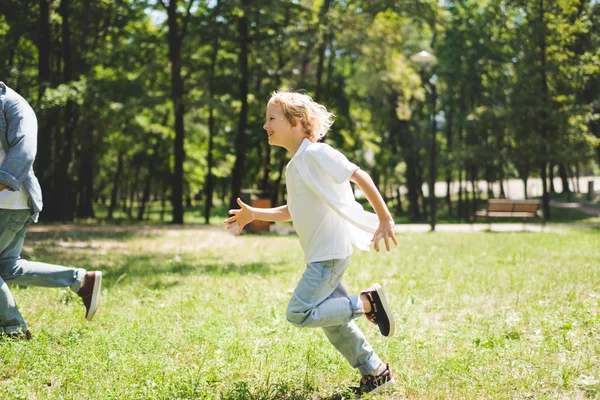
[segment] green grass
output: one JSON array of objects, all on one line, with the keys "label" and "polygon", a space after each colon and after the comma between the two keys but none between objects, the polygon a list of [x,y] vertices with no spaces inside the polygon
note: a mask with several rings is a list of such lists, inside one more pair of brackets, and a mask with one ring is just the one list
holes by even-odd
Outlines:
[{"label": "green grass", "polygon": [[[13,287],[13,292],[34,335],[32,342],[0,340],[0,391],[3,399],[330,399],[345,397],[344,388],[356,384],[359,376],[332,347],[320,330],[295,328],[285,321],[285,308],[304,266],[296,236],[233,236],[223,229],[196,227],[183,228],[119,226],[90,227],[86,226],[47,230],[42,225],[30,232],[25,250],[30,259],[103,270],[105,275],[102,303],[94,322],[86,322],[79,299],[67,289]],[[384,339],[366,319],[356,321],[379,355],[391,364],[398,383],[388,394],[372,398],[393,399],[561,399],[600,397],[600,273],[598,266],[599,229],[578,229],[555,233],[520,233],[398,234],[399,246],[389,254],[356,252],[343,282],[352,294],[376,281],[385,286],[399,325],[396,337]]]}]

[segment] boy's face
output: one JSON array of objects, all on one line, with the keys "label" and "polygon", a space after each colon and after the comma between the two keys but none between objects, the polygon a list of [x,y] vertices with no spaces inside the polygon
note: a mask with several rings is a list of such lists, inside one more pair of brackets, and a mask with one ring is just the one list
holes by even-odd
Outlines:
[{"label": "boy's face", "polygon": [[266,121],[263,127],[266,131],[268,135],[268,143],[271,145],[286,147],[286,145],[291,138],[290,132],[291,134],[292,127],[289,121],[285,118],[282,107],[279,104],[269,103],[266,112]]}]

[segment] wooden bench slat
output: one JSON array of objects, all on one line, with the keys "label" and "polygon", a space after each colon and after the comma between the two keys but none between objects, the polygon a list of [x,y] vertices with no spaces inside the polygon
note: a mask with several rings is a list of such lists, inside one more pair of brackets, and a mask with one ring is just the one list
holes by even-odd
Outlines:
[{"label": "wooden bench slat", "polygon": [[536,215],[535,213],[529,212],[513,212],[512,214],[511,212],[511,217],[535,217]]},{"label": "wooden bench slat", "polygon": [[507,211],[509,212],[513,210],[513,209],[512,205],[508,204],[501,204],[503,205],[495,204],[497,205],[492,205],[488,206],[487,210],[490,211]]},{"label": "wooden bench slat", "polygon": [[530,218],[541,217],[538,212],[542,201],[536,200],[518,200],[496,199],[489,199],[485,210],[480,210],[475,212],[475,216],[484,217],[501,217],[524,218]]}]

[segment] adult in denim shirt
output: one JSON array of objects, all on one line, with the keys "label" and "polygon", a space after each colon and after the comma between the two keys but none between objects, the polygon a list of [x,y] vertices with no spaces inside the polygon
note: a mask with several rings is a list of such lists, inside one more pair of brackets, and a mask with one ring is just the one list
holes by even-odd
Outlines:
[{"label": "adult in denim shirt", "polygon": [[97,309],[101,285],[102,275],[100,271],[88,272],[84,269],[67,267],[25,260],[20,257],[26,233],[31,222],[36,222],[42,207],[41,189],[33,170],[37,144],[37,121],[35,113],[26,100],[0,81],[0,276],[0,335],[29,339],[31,335],[24,320],[6,283],[31,286],[54,287],[69,287],[81,296],[86,309],[86,319],[91,320]]}]

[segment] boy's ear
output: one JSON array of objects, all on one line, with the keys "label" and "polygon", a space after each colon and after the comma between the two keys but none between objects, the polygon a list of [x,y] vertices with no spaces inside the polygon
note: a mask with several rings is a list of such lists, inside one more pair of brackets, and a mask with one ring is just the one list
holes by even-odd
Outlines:
[{"label": "boy's ear", "polygon": [[292,117],[291,122],[290,120],[291,127],[295,127],[298,123],[298,120],[296,118]]}]

